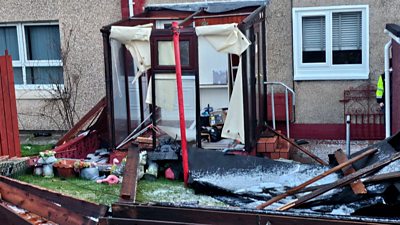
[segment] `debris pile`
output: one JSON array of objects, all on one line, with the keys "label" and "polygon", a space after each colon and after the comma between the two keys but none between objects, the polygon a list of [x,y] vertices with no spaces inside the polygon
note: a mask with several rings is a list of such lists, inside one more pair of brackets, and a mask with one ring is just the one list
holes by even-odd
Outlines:
[{"label": "debris pile", "polygon": [[385,140],[370,146],[352,155],[347,159],[346,155],[340,150],[330,157],[330,166],[307,164],[302,164],[292,161],[281,161],[249,156],[237,156],[214,151],[191,149],[189,155],[189,159],[191,171],[189,182],[191,186],[198,192],[206,193],[231,205],[244,208],[302,212],[351,215],[386,216],[398,217],[396,213],[400,207],[400,151],[400,133]]}]

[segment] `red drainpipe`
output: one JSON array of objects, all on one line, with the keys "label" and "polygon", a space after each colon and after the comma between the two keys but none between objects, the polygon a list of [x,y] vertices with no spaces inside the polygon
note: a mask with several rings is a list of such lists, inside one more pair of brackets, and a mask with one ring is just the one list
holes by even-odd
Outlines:
[{"label": "red drainpipe", "polygon": [[[133,7],[133,11],[134,15],[138,15],[144,12],[144,7],[146,3],[146,0],[132,0],[133,4],[134,3]],[[121,11],[122,19],[126,19],[130,17],[129,4],[129,0],[121,0]]]},{"label": "red drainpipe", "polygon": [[179,29],[178,22],[172,22],[173,36],[174,50],[176,69],[176,77],[178,97],[179,114],[180,124],[181,141],[182,153],[182,160],[184,176],[184,182],[187,186],[188,178],[188,156],[187,151],[186,132],[186,128],[184,112],[184,103],[183,96],[182,79],[181,66],[180,57],[179,34]]},{"label": "red drainpipe", "polygon": [[[134,3],[134,15],[138,15],[144,12],[144,7],[146,3],[146,0],[132,0]],[[129,0],[125,0],[127,1]]]},{"label": "red drainpipe", "polygon": [[129,17],[129,0],[121,0],[121,13],[122,19],[130,18]]}]

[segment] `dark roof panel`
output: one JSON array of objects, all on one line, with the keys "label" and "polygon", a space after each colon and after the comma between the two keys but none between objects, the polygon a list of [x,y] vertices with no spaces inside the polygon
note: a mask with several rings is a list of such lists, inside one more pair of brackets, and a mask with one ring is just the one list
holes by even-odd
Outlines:
[{"label": "dark roof panel", "polygon": [[154,11],[169,10],[182,11],[191,12],[195,12],[203,8],[205,12],[212,13],[221,13],[235,10],[248,7],[254,7],[263,5],[267,4],[270,0],[249,0],[247,1],[213,2],[201,2],[173,4],[160,4],[150,5],[146,6],[146,11]]},{"label": "dark roof panel", "polygon": [[386,24],[386,30],[387,30],[393,34],[394,35],[398,37],[400,37],[400,26],[396,24]]}]

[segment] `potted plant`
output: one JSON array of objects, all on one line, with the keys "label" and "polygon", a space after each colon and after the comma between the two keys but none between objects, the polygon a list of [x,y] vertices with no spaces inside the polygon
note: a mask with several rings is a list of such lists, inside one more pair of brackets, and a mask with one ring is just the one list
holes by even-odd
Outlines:
[{"label": "potted plant", "polygon": [[96,163],[92,162],[76,161],[74,164],[74,170],[79,173],[81,178],[89,180],[95,180],[99,178],[99,171],[97,167]]},{"label": "potted plant", "polygon": [[77,161],[74,159],[61,159],[63,160],[59,160],[55,163],[54,163],[53,167],[56,168],[58,176],[59,176],[63,178],[68,178],[73,177],[75,176],[74,165],[74,163]]},{"label": "potted plant", "polygon": [[40,173],[42,174],[37,173],[37,171],[35,171],[36,173],[34,174],[38,175],[42,175],[45,177],[49,178],[54,177],[53,165],[57,160],[55,156],[56,152],[51,150],[47,150],[43,152],[40,152],[39,155],[39,159],[38,159],[36,167],[38,167],[38,168],[42,166],[42,170]]}]

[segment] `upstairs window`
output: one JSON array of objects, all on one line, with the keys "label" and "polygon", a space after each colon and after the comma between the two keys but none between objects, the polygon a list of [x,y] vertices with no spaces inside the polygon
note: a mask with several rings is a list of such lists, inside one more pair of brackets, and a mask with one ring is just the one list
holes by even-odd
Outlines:
[{"label": "upstairs window", "polygon": [[333,53],[332,58],[332,63],[337,65],[344,64],[362,64],[362,12],[345,12],[343,13],[332,13],[332,49]]},{"label": "upstairs window", "polygon": [[369,61],[368,57],[369,53],[368,24],[368,6],[340,6],[336,7],[293,8],[293,44],[294,76],[295,80],[331,80],[354,79],[368,79],[369,69]]},{"label": "upstairs window", "polygon": [[50,88],[54,85],[60,85],[64,84],[61,50],[59,27],[57,23],[18,23],[14,24],[0,24],[0,53],[2,56],[7,49],[13,60],[14,80],[17,89],[21,88],[26,89],[35,89]]},{"label": "upstairs window", "polygon": [[326,63],[326,43],[325,39],[326,35],[325,28],[325,16],[311,16],[309,17],[302,17],[302,35],[303,39],[302,46],[302,57],[303,63]]}]

